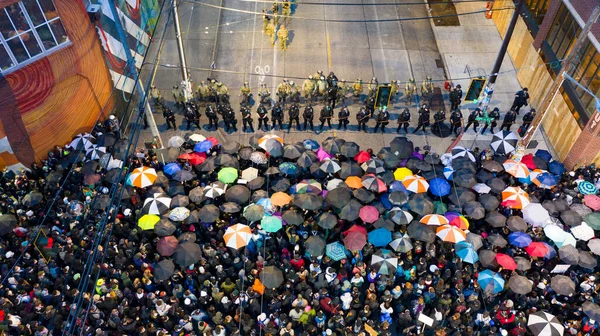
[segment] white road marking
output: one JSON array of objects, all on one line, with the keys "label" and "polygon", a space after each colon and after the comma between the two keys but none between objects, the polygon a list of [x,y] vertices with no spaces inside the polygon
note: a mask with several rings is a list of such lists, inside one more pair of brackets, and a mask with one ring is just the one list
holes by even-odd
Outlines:
[{"label": "white road marking", "polygon": [[[383,43],[381,35],[380,28],[378,20],[379,20],[377,12],[377,6],[373,6],[374,14],[376,22],[377,35],[380,45],[380,50],[384,68],[384,83],[389,83],[389,79],[386,60],[383,47]],[[374,4],[373,0],[370,1]],[[375,73],[375,68],[374,70],[374,75]]]}]

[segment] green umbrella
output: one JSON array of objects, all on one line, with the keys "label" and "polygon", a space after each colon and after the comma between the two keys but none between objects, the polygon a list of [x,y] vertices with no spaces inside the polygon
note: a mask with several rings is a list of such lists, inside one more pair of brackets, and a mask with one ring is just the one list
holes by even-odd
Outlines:
[{"label": "green umbrella", "polygon": [[586,214],[585,221],[586,223],[595,230],[600,230],[600,212],[595,212],[587,215]]},{"label": "green umbrella", "polygon": [[276,232],[282,228],[282,221],[281,219],[277,217],[270,216],[268,217],[264,217],[261,221],[261,225],[264,230],[268,232]]},{"label": "green umbrella", "polygon": [[442,215],[448,211],[448,209],[446,205],[443,202],[439,201],[435,201],[434,203],[433,201],[434,207],[434,213],[437,214]]},{"label": "green umbrella", "polygon": [[226,184],[230,184],[234,182],[238,177],[238,173],[237,169],[230,167],[226,167],[221,169],[218,173],[218,180]]}]

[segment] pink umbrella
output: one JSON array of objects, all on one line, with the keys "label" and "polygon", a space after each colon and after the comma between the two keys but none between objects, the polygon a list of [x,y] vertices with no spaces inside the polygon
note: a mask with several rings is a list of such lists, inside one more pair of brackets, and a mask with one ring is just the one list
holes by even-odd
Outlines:
[{"label": "pink umbrella", "polygon": [[366,236],[367,235],[367,231],[365,227],[358,225],[355,224],[347,230],[343,232],[343,235],[346,236],[353,232],[357,232],[361,233]]},{"label": "pink umbrella", "polygon": [[372,223],[376,221],[379,217],[379,212],[375,206],[370,205],[366,205],[361,208],[359,212],[359,217],[366,223]]},{"label": "pink umbrella", "polygon": [[584,204],[593,210],[598,211],[596,210],[600,210],[600,197],[596,195],[590,194],[591,195],[586,195],[584,198]]},{"label": "pink umbrella", "polygon": [[333,155],[330,154],[325,151],[321,148],[319,148],[316,153],[317,156],[320,161],[322,161],[328,159],[333,158]]},{"label": "pink umbrella", "polygon": [[344,244],[347,249],[351,251],[357,251],[362,249],[366,243],[367,241],[366,235],[360,232],[350,232],[344,239]]},{"label": "pink umbrella", "polygon": [[173,236],[167,236],[160,239],[157,244],[157,250],[161,256],[172,256],[175,250],[178,246],[178,239]]}]

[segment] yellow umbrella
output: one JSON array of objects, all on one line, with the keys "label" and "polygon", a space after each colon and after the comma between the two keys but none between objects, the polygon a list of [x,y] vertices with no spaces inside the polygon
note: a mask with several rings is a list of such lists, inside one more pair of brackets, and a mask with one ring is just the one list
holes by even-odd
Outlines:
[{"label": "yellow umbrella", "polygon": [[292,201],[292,197],[287,194],[283,192],[276,192],[270,198],[272,205],[277,206],[283,206],[288,204]]},{"label": "yellow umbrella", "polygon": [[160,221],[160,217],[156,215],[152,214],[147,214],[143,216],[138,220],[138,226],[143,230],[153,230],[156,224]]},{"label": "yellow umbrella", "polygon": [[410,169],[403,167],[399,168],[397,168],[394,173],[394,176],[396,180],[401,181],[405,179],[406,177],[414,175],[413,174],[413,173]]}]

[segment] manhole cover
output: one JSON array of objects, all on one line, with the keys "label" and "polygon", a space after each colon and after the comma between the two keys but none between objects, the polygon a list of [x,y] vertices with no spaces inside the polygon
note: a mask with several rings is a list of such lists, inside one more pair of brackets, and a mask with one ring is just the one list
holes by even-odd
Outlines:
[{"label": "manhole cover", "polygon": [[437,68],[443,69],[444,67],[443,61],[440,59],[436,59],[435,61]]}]

